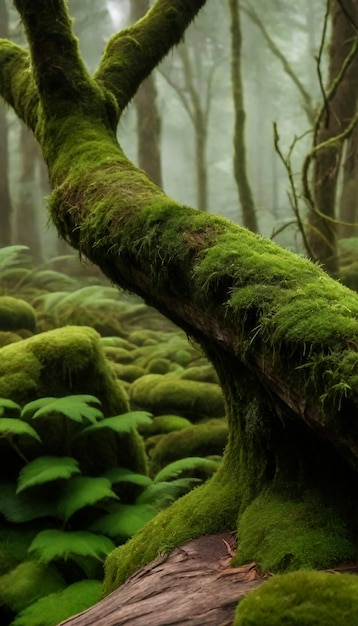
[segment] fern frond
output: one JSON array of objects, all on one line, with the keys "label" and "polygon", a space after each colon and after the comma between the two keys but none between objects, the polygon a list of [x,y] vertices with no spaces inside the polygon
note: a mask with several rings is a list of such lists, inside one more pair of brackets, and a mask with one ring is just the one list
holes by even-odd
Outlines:
[{"label": "fern frond", "polygon": [[5,268],[12,267],[21,263],[26,259],[27,262],[30,256],[24,252],[29,253],[29,248],[24,245],[13,245],[0,248],[0,279],[1,277],[1,271]]},{"label": "fern frond", "polygon": [[203,457],[185,457],[169,464],[159,471],[154,479],[154,483],[171,480],[179,476],[184,473],[189,471],[193,472],[198,471],[203,471],[209,475],[213,473],[217,470],[220,463],[220,460],[207,459]]},{"label": "fern frond", "polygon": [[202,482],[200,479],[194,478],[181,478],[183,479],[178,479],[168,482],[165,481],[156,483],[148,486],[144,490],[135,500],[135,504],[150,504],[154,506],[159,510],[167,507],[179,497],[190,491],[193,487]]},{"label": "fern frond", "polygon": [[151,485],[153,481],[146,475],[134,472],[126,468],[118,467],[114,467],[103,475],[110,481],[112,485],[115,484],[124,482],[138,485],[143,486]]},{"label": "fern frond", "polygon": [[76,435],[76,437],[82,437],[82,436],[104,428],[108,428],[117,433],[127,433],[134,429],[138,426],[144,424],[150,424],[152,421],[152,414],[144,411],[133,411],[120,415],[103,419],[102,421],[88,427],[84,428],[81,432]]},{"label": "fern frond", "polygon": [[35,459],[23,467],[18,476],[18,481],[17,494],[31,487],[62,479],[68,480],[72,476],[81,472],[78,461],[75,458],[67,457],[43,456]]},{"label": "fern frond", "polygon": [[27,435],[41,442],[41,439],[35,430],[28,424],[21,419],[13,418],[6,418],[0,417],[0,438],[11,438],[15,435]]},{"label": "fern frond", "polygon": [[0,483],[0,512],[8,522],[15,523],[23,523],[47,517],[52,517],[56,518],[57,514],[57,493],[37,494],[35,499],[30,492],[24,492],[16,495],[16,483],[6,483]]},{"label": "fern frond", "polygon": [[112,491],[110,482],[107,478],[101,477],[91,477],[79,476],[69,480],[58,500],[58,507],[57,509],[58,515],[63,521],[67,522],[72,515],[83,508],[87,506],[98,504],[102,500],[106,498],[118,499],[117,495]]},{"label": "fern frond", "polygon": [[95,425],[97,419],[103,419],[103,413],[96,407],[90,406],[93,404],[101,405],[100,400],[94,396],[86,394],[78,394],[76,395],[71,395],[59,398],[50,397],[37,399],[24,406],[22,410],[22,417],[32,416],[33,420],[41,417],[46,417],[54,413],[59,413],[76,422],[83,423],[83,417]]},{"label": "fern frond", "polygon": [[156,515],[158,512],[155,507],[149,504],[117,504],[114,511],[102,517],[92,524],[88,529],[95,532],[99,532],[115,539],[118,538],[127,539],[131,537]]},{"label": "fern frond", "polygon": [[102,562],[105,558],[115,547],[111,540],[107,537],[86,531],[78,531],[68,532],[55,529],[41,531],[32,542],[28,550],[28,553],[43,563],[49,563],[55,560],[66,560],[71,559],[75,560],[77,556],[81,556],[95,559]]},{"label": "fern frond", "polygon": [[5,413],[8,414],[15,414],[20,415],[21,411],[21,406],[15,402],[9,399],[4,398],[0,398],[0,417],[2,417]]}]

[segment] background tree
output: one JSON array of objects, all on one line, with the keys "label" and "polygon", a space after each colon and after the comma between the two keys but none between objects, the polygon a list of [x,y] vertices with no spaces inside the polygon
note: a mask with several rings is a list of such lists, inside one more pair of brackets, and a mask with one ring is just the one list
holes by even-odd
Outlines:
[{"label": "background tree", "polygon": [[248,177],[246,163],[245,116],[243,89],[243,84],[241,70],[241,59],[242,39],[240,15],[240,3],[236,0],[229,0],[229,5],[231,20],[231,74],[234,105],[234,173],[239,195],[243,219],[243,225],[254,232],[258,232],[258,228],[253,195]]},{"label": "background tree", "polygon": [[[353,130],[352,122],[356,116],[358,87],[356,77],[358,58],[358,40],[357,36],[358,8],[354,1],[347,0],[343,3],[337,1],[330,3],[330,10],[332,29],[330,49],[328,91],[324,95],[324,100],[315,127],[313,149],[305,164],[305,172],[309,161],[313,160],[312,192],[308,189],[309,182],[306,183],[306,196],[309,206],[308,221],[309,219],[308,238],[309,246],[314,258],[320,261],[330,273],[337,274],[338,270],[337,241],[337,187],[344,142]],[[349,183],[347,177],[349,170],[348,165],[345,169],[345,184],[346,190],[343,202],[346,206]]]},{"label": "background tree", "polygon": [[[161,121],[157,106],[157,92],[154,75],[152,73],[141,85],[135,97],[135,102],[137,113],[137,120],[138,128],[137,132],[138,150],[138,164],[158,186],[162,186],[161,151],[160,141],[161,135]],[[149,0],[131,0],[131,21],[136,22],[146,13],[150,6]]]},{"label": "background tree", "polygon": [[[12,204],[10,195],[9,182],[8,147],[8,131],[6,114],[6,110],[4,105],[1,101],[0,106],[0,137],[2,138],[0,154],[0,221],[1,225],[0,234],[0,246],[10,245],[12,240],[11,231],[11,222]],[[0,36],[5,38],[9,37],[8,16],[5,0],[0,0]]]}]

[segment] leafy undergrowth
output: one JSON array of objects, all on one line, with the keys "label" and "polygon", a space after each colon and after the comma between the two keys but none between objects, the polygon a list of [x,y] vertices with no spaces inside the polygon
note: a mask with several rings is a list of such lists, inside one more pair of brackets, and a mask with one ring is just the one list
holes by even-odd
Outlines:
[{"label": "leafy undergrowth", "polygon": [[[161,510],[211,476],[219,466],[227,432],[216,374],[198,347],[191,344],[185,334],[141,300],[121,292],[90,268],[82,267],[75,255],[62,256],[37,268],[32,264],[30,249],[19,245],[0,249],[0,347],[67,325],[90,326],[99,333],[103,351],[128,399],[130,411],[123,415],[103,416],[99,399],[88,394],[52,397],[50,388],[47,396],[22,406],[13,398],[0,399],[0,453],[6,469],[0,481],[0,621],[3,626],[51,626],[99,600],[105,558],[113,548],[127,541]],[[149,471],[141,475],[117,462],[105,471],[96,473],[93,451],[103,455],[103,433],[112,433],[114,438],[133,429],[144,439]],[[150,405],[146,403],[148,385],[152,376],[166,384],[152,391]],[[189,400],[194,380],[197,395],[195,405]],[[84,452],[92,455],[90,463],[83,463]],[[20,309],[16,320],[11,307],[16,305]],[[210,449],[201,447],[208,444],[208,432],[211,428]],[[181,393],[173,393],[177,385]]]}]

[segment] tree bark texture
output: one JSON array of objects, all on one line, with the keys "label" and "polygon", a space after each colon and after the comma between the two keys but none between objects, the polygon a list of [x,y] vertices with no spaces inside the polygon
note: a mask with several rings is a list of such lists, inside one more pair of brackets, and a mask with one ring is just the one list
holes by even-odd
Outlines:
[{"label": "tree bark texture", "polygon": [[243,83],[241,71],[241,60],[242,38],[241,32],[240,5],[239,0],[229,0],[229,4],[231,20],[231,74],[234,108],[234,173],[238,191],[242,213],[243,221],[243,225],[254,232],[258,232],[258,226],[254,203],[253,195],[249,181],[246,162],[245,123],[246,116],[244,106],[243,87]]},{"label": "tree bark texture", "polygon": [[114,283],[138,294],[174,322],[199,344],[217,370],[224,396],[230,435],[223,462],[214,476],[161,513],[130,541],[113,552],[107,560],[103,595],[111,593],[143,565],[196,537],[237,529],[239,539],[235,567],[255,561],[264,572],[307,567],[325,568],[358,558],[357,542],[358,396],[358,295],[333,280],[316,265],[227,220],[174,202],[124,156],[115,136],[120,115],[142,81],[180,38],[205,1],[199,0],[158,0],[142,20],[114,36],[109,42],[93,79],[88,73],[79,54],[64,0],[16,0],[16,5],[27,31],[31,53],[5,40],[0,43],[0,93],[35,134],[45,157],[53,190],[48,204],[51,216],[63,238],[101,268]]},{"label": "tree bark texture", "polygon": [[[346,60],[357,42],[357,36],[356,29],[347,15],[357,24],[358,18],[358,9],[355,0],[347,0],[344,4],[346,11],[342,9],[341,3],[335,1],[331,3],[332,32],[330,49],[329,82],[330,88],[319,119],[315,136],[314,147],[324,145],[316,151],[314,160],[313,183],[313,197],[308,216],[309,225],[308,230],[308,242],[314,259],[319,261],[332,274],[336,274],[338,270],[338,263],[336,242],[337,232],[337,216],[336,212],[337,198],[337,185],[339,168],[341,161],[343,141],[333,141],[346,130],[356,114],[358,90],[358,84],[356,79],[358,59],[358,53],[356,49],[343,74],[338,78]],[[330,144],[325,146],[326,141]]]},{"label": "tree bark texture", "polygon": [[[0,224],[0,246],[9,246],[12,242],[11,226],[12,204],[10,195],[9,180],[8,153],[8,130],[5,106],[0,102],[0,136],[1,140],[0,153]],[[0,36],[5,38],[8,37],[8,17],[5,0],[0,0]]]},{"label": "tree bark texture", "polygon": [[63,622],[59,626],[169,626],[183,624],[190,626],[226,626],[233,623],[236,606],[240,599],[264,581],[268,577],[261,576],[253,563],[239,568],[230,567],[230,555],[235,548],[234,537],[227,532],[219,535],[205,536],[189,542],[150,563],[127,580],[121,588],[113,592],[98,604],[83,612]]},{"label": "tree bark texture", "polygon": [[[160,146],[161,130],[161,121],[157,105],[157,91],[154,76],[151,74],[140,86],[135,97],[135,104],[137,112],[138,166],[144,170],[152,181],[160,187],[162,187],[162,175]],[[150,5],[149,0],[131,0],[131,20],[135,22],[142,18],[149,9]]]}]

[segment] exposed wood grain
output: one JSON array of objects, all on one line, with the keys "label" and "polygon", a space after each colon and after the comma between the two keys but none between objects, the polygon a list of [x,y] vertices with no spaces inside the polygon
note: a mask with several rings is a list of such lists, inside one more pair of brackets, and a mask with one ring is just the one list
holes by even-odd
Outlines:
[{"label": "exposed wood grain", "polygon": [[89,609],[61,623],[61,626],[166,626],[185,624],[189,626],[228,626],[232,625],[236,605],[247,593],[263,582],[254,564],[250,564],[239,568],[230,568],[230,561],[232,553],[235,548],[235,537],[228,532],[217,535],[204,536],[189,542],[178,548],[168,555],[163,555],[137,572],[118,589]]}]

